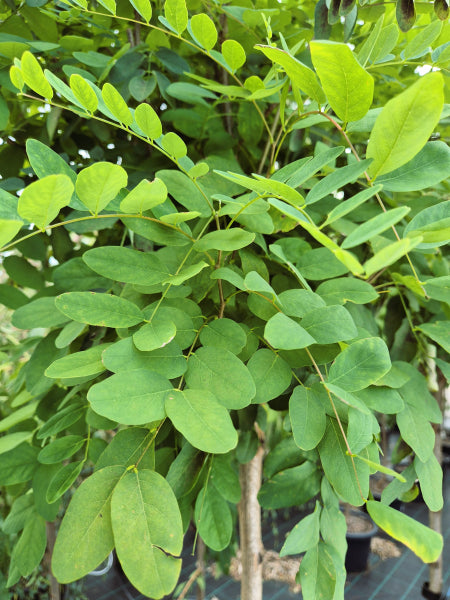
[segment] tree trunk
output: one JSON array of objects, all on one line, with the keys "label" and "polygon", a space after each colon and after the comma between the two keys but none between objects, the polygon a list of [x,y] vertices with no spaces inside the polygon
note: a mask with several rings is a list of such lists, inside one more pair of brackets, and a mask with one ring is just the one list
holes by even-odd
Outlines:
[{"label": "tree trunk", "polygon": [[197,600],[204,600],[205,596],[205,544],[202,538],[198,535],[197,542],[197,551],[196,549],[197,557],[197,568],[201,571],[200,577],[202,578],[202,582],[200,585],[197,581],[197,589],[196,596]]},{"label": "tree trunk", "polygon": [[46,523],[47,539],[47,547],[45,559],[50,586],[50,600],[60,600],[61,596],[60,591],[60,586],[58,582],[54,576],[51,570],[51,560],[54,546],[56,538],[56,531],[55,524],[51,522]]},{"label": "tree trunk", "polygon": [[239,525],[242,572],[241,585],[241,600],[262,600],[263,585],[262,572],[262,554],[263,548],[261,532],[261,509],[257,497],[261,485],[262,475],[262,467],[264,450],[261,444],[254,458],[249,462],[240,466],[241,500],[239,504]]},{"label": "tree trunk", "polygon": [[[430,358],[427,362],[428,372],[428,384],[430,391],[435,393],[434,394],[443,415],[445,408],[445,385],[446,387],[445,377],[437,377],[436,365],[434,358],[436,355],[436,347],[432,345],[428,345]],[[437,561],[429,565],[429,584],[428,588],[431,593],[437,594],[441,594],[443,583],[443,563],[442,552]],[[435,434],[435,438],[434,453],[439,464],[442,464],[442,451],[441,428],[440,424],[434,424],[433,427]],[[429,527],[442,535],[442,511],[433,512],[429,510]]]},{"label": "tree trunk", "polygon": [[[443,580],[443,559],[442,553],[436,562],[430,564],[429,571],[429,590],[433,593],[439,594],[442,592]],[[433,425],[435,433],[435,440],[434,453],[440,465],[442,463],[442,451],[441,426],[437,424]],[[442,534],[442,510],[437,512],[429,511],[429,524],[430,528],[437,532]],[[439,383],[439,391],[435,394],[439,404],[443,409],[442,404],[445,397],[445,390],[444,383],[441,379]]]}]

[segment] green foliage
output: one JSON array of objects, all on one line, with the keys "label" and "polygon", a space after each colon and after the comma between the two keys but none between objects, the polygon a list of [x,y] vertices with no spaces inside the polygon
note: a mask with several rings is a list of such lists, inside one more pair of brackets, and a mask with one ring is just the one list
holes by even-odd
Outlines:
[{"label": "green foliage", "polygon": [[[9,502],[3,527],[13,544],[8,585],[33,574],[42,559],[46,543],[45,523],[63,515],[52,560],[53,573],[62,584],[77,580],[101,563],[114,547],[129,581],[146,597],[160,598],[173,592],[179,576],[183,533],[192,519],[207,546],[218,553],[234,542],[234,505],[240,501],[238,467],[253,458],[263,437],[267,452],[259,503],[268,510],[298,505],[315,498],[317,508],[288,535],[282,554],[305,552],[299,575],[305,600],[344,598],[345,524],[338,501],[367,506],[375,522],[427,561],[437,560],[443,538],[384,505],[386,501],[410,493],[417,477],[429,508],[442,507],[442,472],[434,457],[434,424],[441,421],[440,409],[426,386],[430,363],[447,373],[449,273],[443,246],[449,241],[449,103],[448,3],[416,5],[410,0],[374,7],[344,0],[299,7],[287,1],[210,6],[206,15],[195,2],[168,0],[160,7],[143,0],[20,3],[12,0],[0,11],[0,64],[11,76],[0,78],[0,126],[4,129],[0,151],[0,241],[5,275],[0,284],[1,307],[18,334],[5,336],[0,386],[0,486]],[[380,463],[378,414],[395,419],[411,460],[403,481],[392,481],[381,503],[368,501],[370,475],[377,470],[392,473]],[[434,71],[421,76],[425,64]]]}]

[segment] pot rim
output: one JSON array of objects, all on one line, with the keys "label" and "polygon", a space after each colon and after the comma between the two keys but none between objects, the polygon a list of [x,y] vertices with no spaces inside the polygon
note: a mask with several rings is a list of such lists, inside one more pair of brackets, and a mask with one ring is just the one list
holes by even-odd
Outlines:
[{"label": "pot rim", "polygon": [[354,509],[350,511],[351,514],[362,518],[371,523],[373,526],[371,530],[362,532],[349,532],[347,529],[346,536],[347,539],[359,539],[372,538],[378,531],[378,527],[367,513],[366,513]]}]

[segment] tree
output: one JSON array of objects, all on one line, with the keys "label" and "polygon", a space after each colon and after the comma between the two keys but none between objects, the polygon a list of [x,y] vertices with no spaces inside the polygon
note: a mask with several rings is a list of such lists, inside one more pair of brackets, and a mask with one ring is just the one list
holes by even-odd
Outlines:
[{"label": "tree", "polygon": [[[63,515],[52,557],[53,574],[61,584],[77,580],[99,564],[114,547],[128,579],[145,595],[157,599],[173,591],[178,579],[183,535],[192,519],[207,547],[221,553],[234,537],[234,505],[240,502],[241,537],[244,566],[242,600],[261,594],[258,533],[249,529],[264,458],[264,480],[257,499],[265,509],[299,505],[317,496],[316,510],[290,532],[283,553],[306,552],[299,572],[304,598],[343,598],[346,523],[338,501],[366,507],[378,525],[409,546],[426,562],[434,562],[442,550],[442,536],[369,497],[369,475],[381,470],[377,415],[394,415],[407,451],[416,456],[404,476],[387,469],[394,478],[387,495],[401,495],[419,480],[426,501],[434,512],[442,505],[441,470],[433,455],[435,437],[431,424],[441,422],[441,413],[419,369],[430,358],[429,341],[448,350],[448,266],[440,248],[447,242],[449,148],[432,136],[447,133],[448,27],[424,4],[415,28],[399,34],[393,6],[340,7],[343,23],[321,2],[300,8],[294,3],[207,5],[168,0],[161,9],[144,0],[61,3],[31,0],[23,6],[9,1],[0,30],[0,49],[12,83],[3,78],[3,118],[9,143],[1,148],[1,239],[7,281],[0,285],[0,302],[13,311],[12,325],[30,334],[6,350],[11,366],[4,383],[0,478],[8,499],[3,530],[14,537],[7,586],[32,573],[42,559],[47,545],[46,524]],[[448,375],[448,364],[436,357],[438,367]]]}]

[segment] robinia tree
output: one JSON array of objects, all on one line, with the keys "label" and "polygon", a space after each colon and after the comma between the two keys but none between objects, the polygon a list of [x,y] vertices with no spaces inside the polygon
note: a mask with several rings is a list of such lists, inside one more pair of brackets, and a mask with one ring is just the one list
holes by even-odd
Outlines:
[{"label": "robinia tree", "polygon": [[[299,573],[304,600],[342,600],[345,581],[346,525],[340,502],[366,507],[374,522],[429,563],[439,560],[443,536],[388,506],[393,499],[419,487],[434,514],[442,508],[442,471],[433,451],[442,409],[430,391],[431,371],[442,381],[449,373],[449,269],[443,249],[449,237],[449,105],[450,31],[447,2],[415,3],[295,2],[291,0],[232,0],[228,2],[121,0],[5,0],[0,10],[0,124],[4,129],[0,151],[0,234],[3,273],[0,294],[4,318],[0,417],[0,472],[2,528],[8,555],[5,588],[33,575],[43,560],[48,566],[54,599],[59,585],[78,580],[100,564],[114,548],[130,582],[145,596],[159,599],[175,590],[180,574],[183,537],[192,522],[207,548],[220,553],[239,540],[243,567],[242,600],[262,598],[260,510],[299,506],[315,498],[315,508],[288,536],[281,554],[304,554]],[[402,476],[380,461],[380,422],[397,424],[409,465]],[[394,476],[380,502],[372,500],[369,478],[379,470]]]}]

